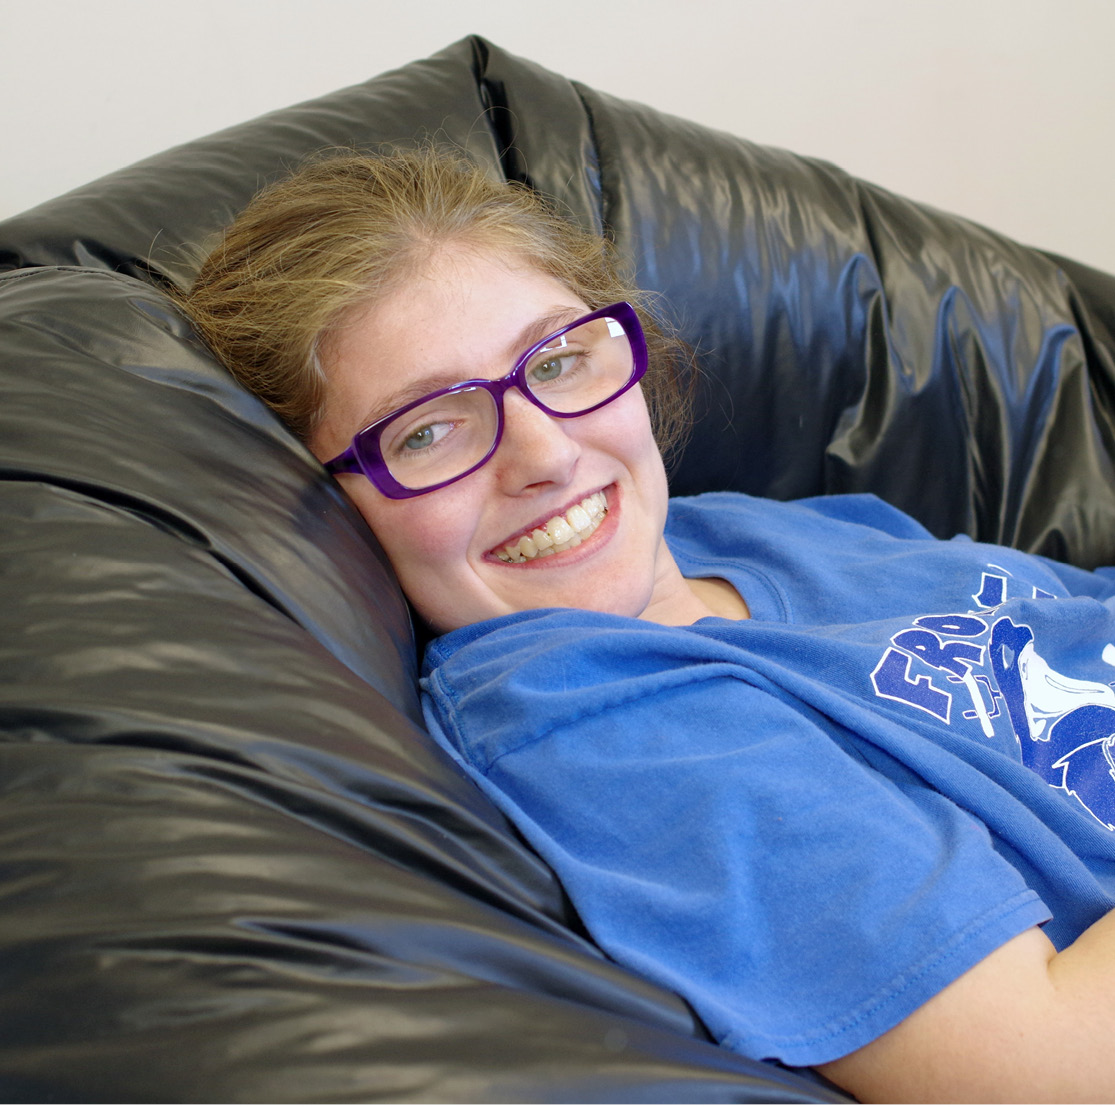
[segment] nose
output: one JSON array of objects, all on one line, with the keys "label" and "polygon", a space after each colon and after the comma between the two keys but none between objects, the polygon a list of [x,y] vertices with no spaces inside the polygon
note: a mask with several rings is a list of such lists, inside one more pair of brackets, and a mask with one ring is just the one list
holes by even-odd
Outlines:
[{"label": "nose", "polygon": [[563,484],[570,481],[582,448],[570,433],[576,420],[555,419],[537,407],[513,388],[504,393],[504,433],[496,454],[489,464],[496,465],[498,478],[507,493],[517,494],[543,484],[554,483]]}]

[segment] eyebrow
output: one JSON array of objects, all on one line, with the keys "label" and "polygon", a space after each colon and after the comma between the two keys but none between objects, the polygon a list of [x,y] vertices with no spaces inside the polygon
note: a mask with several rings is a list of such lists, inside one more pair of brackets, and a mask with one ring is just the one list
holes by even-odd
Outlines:
[{"label": "eyebrow", "polygon": [[[423,397],[473,378],[463,378],[457,373],[437,373],[425,376],[391,393],[375,404],[360,420],[357,427],[358,432],[400,408]],[[585,313],[581,308],[559,308],[531,321],[507,344],[502,359],[510,366],[525,351],[555,331],[572,322]]]}]

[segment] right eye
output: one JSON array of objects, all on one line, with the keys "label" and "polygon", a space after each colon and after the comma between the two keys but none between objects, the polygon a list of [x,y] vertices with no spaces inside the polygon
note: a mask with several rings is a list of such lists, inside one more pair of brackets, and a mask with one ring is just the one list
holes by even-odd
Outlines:
[{"label": "right eye", "polygon": [[451,421],[427,422],[407,429],[402,429],[399,434],[393,436],[388,446],[388,453],[403,460],[410,456],[432,450],[455,429]]},{"label": "right eye", "polygon": [[403,442],[403,449],[412,451],[424,449],[434,444],[437,439],[437,428],[433,426],[426,426],[410,434]]}]

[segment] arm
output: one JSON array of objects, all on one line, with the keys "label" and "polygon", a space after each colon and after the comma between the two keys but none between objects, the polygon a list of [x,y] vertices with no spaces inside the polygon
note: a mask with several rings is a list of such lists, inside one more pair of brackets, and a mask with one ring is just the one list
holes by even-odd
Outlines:
[{"label": "arm", "polygon": [[888,1032],[871,1043],[838,1060],[817,1067],[821,1073],[862,1100],[898,1102],[1111,1101],[1115,1096],[1115,911],[1100,919],[1060,954],[1036,927],[1009,941]]}]

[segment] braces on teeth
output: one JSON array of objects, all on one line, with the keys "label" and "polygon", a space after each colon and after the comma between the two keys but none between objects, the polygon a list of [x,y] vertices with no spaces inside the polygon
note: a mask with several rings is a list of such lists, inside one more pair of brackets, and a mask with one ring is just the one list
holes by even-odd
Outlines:
[{"label": "braces on teeth", "polygon": [[577,546],[597,529],[607,513],[607,502],[603,492],[597,492],[572,507],[563,515],[554,516],[542,527],[535,529],[529,534],[495,552],[500,561],[511,564],[559,553]]}]

